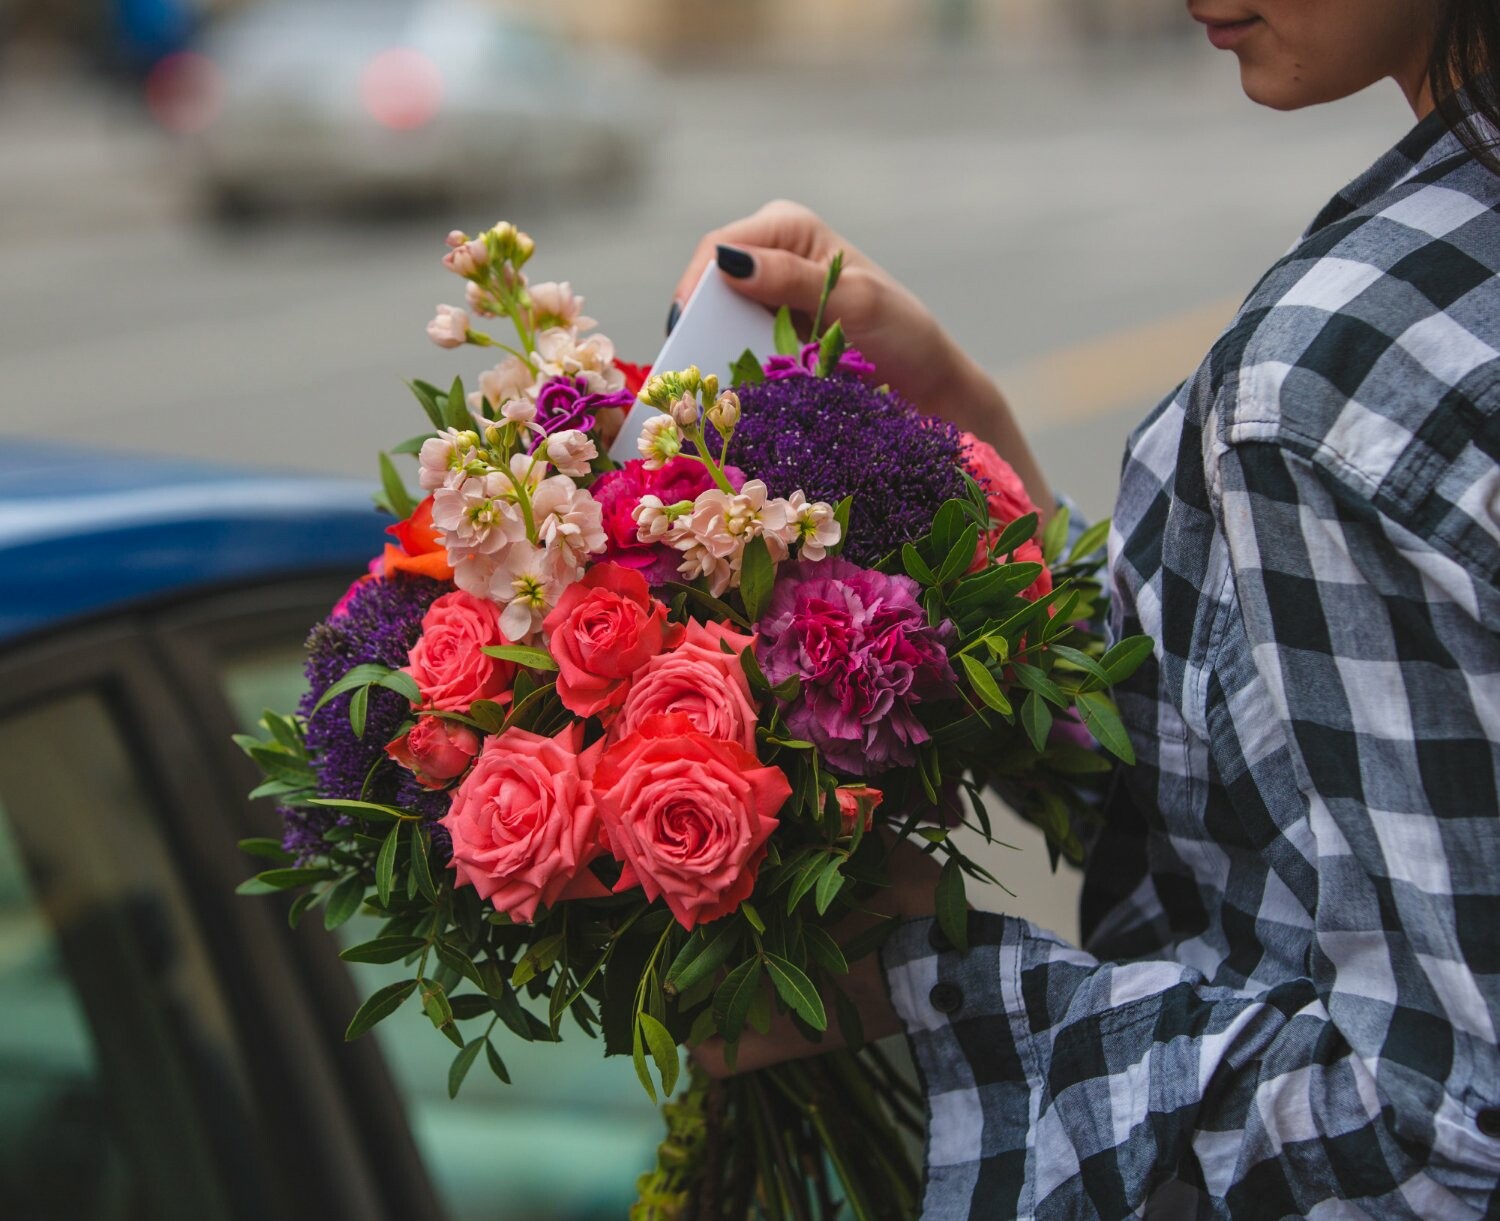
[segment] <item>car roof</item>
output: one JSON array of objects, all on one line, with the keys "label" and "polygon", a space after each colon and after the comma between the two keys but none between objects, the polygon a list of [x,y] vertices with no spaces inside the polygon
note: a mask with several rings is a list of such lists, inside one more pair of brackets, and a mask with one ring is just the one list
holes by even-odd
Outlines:
[{"label": "car roof", "polygon": [[0,436],[0,637],[0,644],[77,618],[205,588],[250,582],[258,578],[360,567],[380,551],[387,519],[373,510],[367,485],[352,480],[248,470],[194,460],[112,452]]}]

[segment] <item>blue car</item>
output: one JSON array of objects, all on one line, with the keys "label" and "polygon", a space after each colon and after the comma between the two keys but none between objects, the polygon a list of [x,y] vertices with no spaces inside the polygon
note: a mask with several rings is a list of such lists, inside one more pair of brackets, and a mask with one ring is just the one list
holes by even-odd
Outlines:
[{"label": "blue car", "polygon": [[514,1087],[472,1074],[456,1103],[445,1097],[449,1048],[418,1012],[397,1015],[360,1041],[342,1041],[349,1015],[389,968],[343,963],[337,949],[371,935],[362,916],[331,935],[313,918],[289,933],[284,899],[236,897],[233,889],[255,866],[235,848],[241,837],[279,834],[274,809],[245,799],[258,776],[229,740],[268,708],[291,709],[301,692],[301,641],[386,540],[364,484],[252,472],[0,438],[0,1197],[6,1217],[128,1220],[314,1218],[528,1221],[623,1217],[636,1173],[650,1166],[661,1126],[626,1062],[608,1061],[581,1035],[562,1047],[521,1046],[508,1053]]}]

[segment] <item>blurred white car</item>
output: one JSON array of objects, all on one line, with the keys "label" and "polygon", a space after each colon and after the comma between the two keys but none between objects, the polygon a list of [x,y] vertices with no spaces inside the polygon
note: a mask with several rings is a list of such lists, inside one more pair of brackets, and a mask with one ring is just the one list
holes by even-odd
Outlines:
[{"label": "blurred white car", "polygon": [[241,212],[278,202],[395,196],[502,196],[511,188],[614,181],[641,169],[661,120],[647,65],[626,55],[570,43],[474,0],[269,0],[241,11],[212,28],[196,52],[178,58],[179,79],[165,87],[165,122],[192,135],[195,168],[208,199],[223,211]]}]

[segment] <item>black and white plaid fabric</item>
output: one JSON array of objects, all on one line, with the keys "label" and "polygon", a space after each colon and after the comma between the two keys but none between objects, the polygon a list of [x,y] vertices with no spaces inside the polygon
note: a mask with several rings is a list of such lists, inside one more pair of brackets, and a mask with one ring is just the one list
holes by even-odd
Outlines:
[{"label": "black and white plaid fabric", "polygon": [[1133,1216],[1458,1218],[1500,1215],[1500,636],[1500,185],[1433,116],[1327,206],[1298,244],[1266,274],[1194,376],[1131,437],[1110,548],[1113,632],[1152,634],[1157,653],[1119,698],[1141,762],[1117,776],[1107,830],[1090,858],[1084,904],[1085,950],[1012,917],[975,915],[966,957],[934,946],[931,921],[904,926],[883,953],[890,986],[914,1047],[930,1103],[926,1218]]}]

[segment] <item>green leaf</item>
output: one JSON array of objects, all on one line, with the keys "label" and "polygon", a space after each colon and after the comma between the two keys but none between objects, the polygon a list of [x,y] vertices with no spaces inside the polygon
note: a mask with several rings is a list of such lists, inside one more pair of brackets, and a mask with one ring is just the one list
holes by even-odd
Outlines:
[{"label": "green leaf", "polygon": [[488,1065],[493,1075],[503,1083],[508,1085],[512,1083],[506,1066],[501,1057],[487,1037],[485,1046]]},{"label": "green leaf", "polygon": [[365,883],[357,874],[344,879],[334,887],[328,898],[324,914],[325,928],[331,930],[344,924],[357,913],[363,901],[365,890]]},{"label": "green leaf", "polygon": [[776,314],[773,333],[773,342],[777,354],[789,356],[799,356],[802,343],[795,330],[788,307],[782,306]]},{"label": "green leaf", "polygon": [[288,925],[294,931],[299,927],[301,918],[318,900],[320,896],[317,892],[307,891],[297,897],[289,909],[288,914]]},{"label": "green leaf", "polygon": [[834,517],[840,528],[839,541],[827,550],[828,554],[835,556],[841,554],[847,542],[849,534],[849,524],[853,501],[853,495],[847,495],[835,506]]},{"label": "green leaf", "polygon": [[435,387],[421,381],[407,381],[406,384],[423,408],[435,430],[443,428],[445,424],[442,407],[438,403],[439,393]]},{"label": "green leaf", "polygon": [[423,949],[428,944],[424,938],[406,936],[383,936],[342,950],[339,955],[344,961],[385,964],[403,960]]},{"label": "green leaf", "polygon": [[802,932],[809,953],[826,970],[837,974],[847,973],[849,967],[842,950],[830,934],[821,926],[805,922]]},{"label": "green leaf", "polygon": [[1012,669],[1021,685],[1029,690],[1038,694],[1059,707],[1066,707],[1069,702],[1068,696],[1038,667],[1017,661],[1013,664]]},{"label": "green leaf", "polygon": [[764,373],[761,362],[750,348],[746,348],[730,367],[730,384],[734,386],[759,384],[764,381]]},{"label": "green leaf", "polygon": [[397,518],[403,521],[410,517],[415,507],[414,501],[402,482],[401,478],[388,454],[381,451],[379,459],[382,486],[387,504],[391,507]]},{"label": "green leaf", "polygon": [[448,1075],[448,1091],[450,1099],[456,1098],[464,1080],[482,1048],[488,1045],[487,1037],[479,1037],[466,1044],[457,1054],[451,1064]]},{"label": "green leaf", "polygon": [[389,452],[394,455],[417,455],[426,441],[437,435],[433,432],[427,432],[410,438],[393,447]]},{"label": "green leaf", "polygon": [[421,816],[395,806],[347,799],[309,799],[307,804],[318,807],[335,809],[350,813],[366,821],[383,822],[394,820],[401,822],[418,822]]},{"label": "green leaf", "polygon": [[[842,890],[846,880],[841,869],[842,859],[835,857],[824,869],[818,880],[815,892],[815,905],[817,912],[821,915],[825,914],[835,899]],[[816,926],[808,925],[808,930]]]},{"label": "green leaf", "polygon": [[1107,677],[1106,681],[1112,685],[1130,676],[1151,653],[1154,646],[1151,636],[1135,635],[1121,640],[1104,654],[1099,663]]},{"label": "green leaf", "polygon": [[484,984],[477,967],[470,956],[449,943],[438,940],[434,946],[438,959],[456,974],[483,988]]},{"label": "green leaf", "polygon": [[639,1021],[633,1026],[632,1049],[632,1059],[637,1076],[652,1102],[657,1104],[658,1100],[655,1085],[650,1075],[645,1056],[645,1049],[641,1025]]},{"label": "green leaf", "polygon": [[743,549],[740,579],[740,591],[748,619],[753,622],[760,619],[770,598],[775,578],[775,565],[764,537],[758,536],[749,541]]},{"label": "green leaf", "polygon": [[675,1088],[680,1070],[680,1059],[675,1041],[662,1023],[647,1013],[640,1013],[638,1017],[646,1040],[661,1077],[663,1095],[670,1097]]},{"label": "green leaf", "polygon": [[934,518],[930,533],[930,537],[934,555],[946,555],[962,533],[966,523],[967,516],[964,503],[957,500],[943,502]]},{"label": "green leaf", "polygon": [[757,909],[751,902],[746,901],[741,904],[741,912],[756,931],[763,935],[766,930],[766,926]]},{"label": "green leaf", "polygon": [[1104,748],[1127,764],[1132,764],[1136,761],[1134,751],[1114,704],[1107,696],[1097,692],[1080,692],[1076,698],[1076,708],[1085,725]]},{"label": "green leaf", "polygon": [[778,955],[766,953],[765,963],[778,993],[797,1015],[815,1029],[821,1031],[827,1029],[827,1017],[823,1003],[811,981],[800,969],[788,960]]},{"label": "green leaf", "polygon": [[463,1047],[462,1038],[454,1027],[454,1015],[445,990],[440,983],[424,979],[422,991],[422,1007],[433,1026],[458,1046]]},{"label": "green leaf", "polygon": [[1039,752],[1045,751],[1053,720],[1051,711],[1035,691],[1031,691],[1022,703],[1020,715],[1022,723],[1035,749]]},{"label": "green leaf", "polygon": [[564,942],[564,934],[559,933],[547,936],[531,946],[516,967],[510,980],[512,987],[520,988],[536,976],[549,970],[558,957]]},{"label": "green leaf", "polygon": [[1083,671],[1095,682],[1107,685],[1110,681],[1108,673],[1098,661],[1079,650],[1066,645],[1052,644],[1049,650],[1061,659]]},{"label": "green leaf", "polygon": [[474,430],[475,421],[468,407],[464,388],[461,378],[456,377],[445,399],[443,421],[446,426],[461,430]]},{"label": "green leaf", "polygon": [[558,671],[558,664],[546,650],[534,647],[514,645],[503,645],[499,646],[483,646],[481,650],[486,656],[514,662],[536,670],[549,671]]},{"label": "green leaf", "polygon": [[1043,762],[1065,774],[1097,774],[1110,771],[1114,765],[1108,759],[1091,749],[1069,743],[1060,743],[1049,746],[1043,757]]},{"label": "green leaf", "polygon": [[840,358],[848,346],[841,324],[836,321],[826,331],[819,342],[819,355],[817,371],[819,377],[829,377],[837,367]]},{"label": "green leaf", "polygon": [[703,928],[685,945],[669,968],[665,982],[668,991],[680,994],[711,975],[727,960],[742,936],[738,922],[731,917],[723,921],[717,931],[710,934],[709,929]]},{"label": "green leaf", "polygon": [[819,335],[828,302],[841,276],[844,261],[843,250],[836,252],[830,261],[822,288],[818,305],[814,316],[811,334],[815,338]]},{"label": "green leaf", "polygon": [[395,670],[375,681],[374,685],[395,691],[404,696],[413,706],[422,703],[422,697],[415,681],[409,674],[399,670]]},{"label": "green leaf", "polygon": [[963,874],[957,856],[950,856],[940,872],[935,894],[935,903],[937,920],[942,931],[957,950],[964,953],[968,951],[967,928],[967,908]]},{"label": "green leaf", "polygon": [[842,946],[847,960],[851,963],[878,949],[894,932],[899,923],[897,919],[885,919],[851,938]]},{"label": "green leaf", "polygon": [[238,844],[239,849],[246,854],[275,861],[279,863],[292,860],[291,854],[287,853],[278,840],[264,837],[253,837],[240,840]]},{"label": "green leaf", "polygon": [[418,891],[431,902],[436,903],[438,898],[437,889],[431,872],[428,853],[430,845],[425,831],[414,824],[411,835],[411,866]]},{"label": "green leaf", "polygon": [[1068,557],[1068,563],[1074,563],[1088,557],[1104,545],[1107,540],[1110,528],[1110,520],[1106,518],[1090,526],[1083,531],[1070,551]]},{"label": "green leaf", "polygon": [[[958,585],[951,598],[953,608],[960,612],[983,606],[996,607],[1006,599],[1030,586],[1042,573],[1043,565],[1033,562],[1014,562],[992,567],[967,577]],[[1041,612],[1036,603],[1029,603],[1018,614],[1032,617]]]},{"label": "green leaf", "polygon": [[[503,705],[491,700],[476,700],[470,706],[469,715],[479,728],[488,733],[498,733],[502,728],[509,710]],[[518,696],[517,699],[524,699],[524,696]]]},{"label": "green leaf", "polygon": [[274,890],[282,890],[332,879],[338,876],[335,870],[324,867],[297,867],[268,870],[257,874],[255,880]]},{"label": "green leaf", "polygon": [[966,653],[959,656],[970,684],[974,691],[986,705],[998,712],[1007,715],[1012,713],[1012,706],[987,668],[972,655]]},{"label": "green leaf", "polygon": [[1017,548],[1035,536],[1039,518],[1038,514],[1033,512],[1011,522],[1004,528],[992,549],[993,554],[997,556],[1007,556]]},{"label": "green leaf", "polygon": [[390,667],[372,663],[368,663],[354,667],[326,689],[318,699],[309,715],[315,714],[332,699],[346,691],[388,677],[392,672]]},{"label": "green leaf", "polygon": [[935,575],[920,554],[918,550],[913,544],[908,542],[902,545],[901,554],[903,567],[908,576],[924,585],[931,585],[936,583]]},{"label": "green leaf", "polygon": [[354,733],[357,738],[363,738],[367,721],[369,686],[365,685],[355,689],[351,698],[349,708],[349,720]]},{"label": "green leaf", "polygon": [[752,957],[731,971],[715,992],[713,1010],[717,1018],[719,1032],[731,1043],[737,1041],[755,994],[759,987],[762,965],[759,957]]},{"label": "green leaf", "polygon": [[936,574],[936,583],[945,584],[960,577],[972,566],[978,542],[979,532],[977,524],[970,522],[949,550]]},{"label": "green leaf", "polygon": [[388,906],[393,888],[394,868],[402,824],[398,823],[390,831],[386,837],[377,856],[375,871],[378,898],[382,906]]},{"label": "green leaf", "polygon": [[368,1031],[372,1027],[398,1009],[417,987],[416,980],[403,980],[385,986],[375,992],[361,1005],[352,1019],[345,1033],[345,1041],[351,1041]]},{"label": "green leaf", "polygon": [[769,683],[755,656],[753,647],[748,647],[740,651],[739,660],[753,694],[758,695],[763,695],[771,689]]},{"label": "green leaf", "polygon": [[1070,516],[1069,510],[1065,506],[1058,508],[1044,529],[1042,543],[1044,561],[1049,565],[1054,563],[1066,542]]}]

